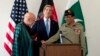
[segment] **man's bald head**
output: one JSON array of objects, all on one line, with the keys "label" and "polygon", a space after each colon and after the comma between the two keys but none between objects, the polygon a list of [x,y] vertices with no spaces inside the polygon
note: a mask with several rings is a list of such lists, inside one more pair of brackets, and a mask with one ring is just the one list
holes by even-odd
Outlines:
[{"label": "man's bald head", "polygon": [[29,26],[32,26],[35,22],[36,19],[34,14],[30,12],[27,12],[24,16],[24,23]]},{"label": "man's bald head", "polygon": [[28,16],[29,17],[35,17],[35,15],[31,12],[27,12],[24,16],[24,18]]}]

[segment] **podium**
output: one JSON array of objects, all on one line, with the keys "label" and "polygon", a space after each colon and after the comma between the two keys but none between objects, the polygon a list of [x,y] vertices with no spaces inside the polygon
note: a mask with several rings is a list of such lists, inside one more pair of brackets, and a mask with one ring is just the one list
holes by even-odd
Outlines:
[{"label": "podium", "polygon": [[42,48],[41,46],[40,51],[40,56],[82,56],[82,52],[79,44],[47,44],[45,48]]}]

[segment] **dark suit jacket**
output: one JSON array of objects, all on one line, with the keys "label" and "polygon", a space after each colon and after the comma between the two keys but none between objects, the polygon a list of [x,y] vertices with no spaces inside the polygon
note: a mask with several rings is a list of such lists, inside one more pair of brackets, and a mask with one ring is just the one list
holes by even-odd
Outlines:
[{"label": "dark suit jacket", "polygon": [[58,23],[52,20],[51,19],[50,26],[50,32],[49,37],[47,34],[45,24],[43,19],[39,19],[41,20],[38,20],[32,28],[33,34],[37,34],[38,38],[38,41],[44,40],[48,40],[49,38],[50,37],[57,33],[59,26],[58,28]]},{"label": "dark suit jacket", "polygon": [[48,40],[49,38],[50,37],[57,33],[58,29],[58,23],[52,20],[51,19],[50,26],[50,32],[49,37],[47,34],[45,24],[43,19],[39,19],[41,20],[38,20],[32,28],[33,35],[37,37],[37,41],[34,41],[33,44],[33,56],[39,56],[39,48],[41,45],[41,40]]}]

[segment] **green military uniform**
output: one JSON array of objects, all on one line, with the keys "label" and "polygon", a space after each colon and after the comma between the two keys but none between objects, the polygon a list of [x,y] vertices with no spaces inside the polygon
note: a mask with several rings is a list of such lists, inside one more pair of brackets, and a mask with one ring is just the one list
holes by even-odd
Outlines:
[{"label": "green military uniform", "polygon": [[62,31],[62,37],[63,35],[62,39],[62,43],[65,44],[81,44],[81,47],[83,51],[83,56],[85,56],[86,50],[85,36],[83,31],[83,27],[80,23],[76,23],[73,25],[74,26],[70,28],[67,24],[68,23],[66,23],[62,25],[57,33],[53,36],[49,38],[46,42],[48,43],[52,43],[58,40],[59,38],[59,31]]}]

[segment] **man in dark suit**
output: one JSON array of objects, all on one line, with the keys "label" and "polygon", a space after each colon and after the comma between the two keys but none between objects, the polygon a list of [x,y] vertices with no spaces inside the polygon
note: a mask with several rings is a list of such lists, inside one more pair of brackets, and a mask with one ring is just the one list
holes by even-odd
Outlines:
[{"label": "man in dark suit", "polygon": [[58,23],[52,20],[50,17],[52,14],[52,6],[50,5],[46,5],[43,10],[43,18],[42,18],[38,20],[37,21],[33,27],[32,28],[33,34],[35,35],[36,33],[37,37],[37,41],[35,43],[34,41],[33,48],[34,54],[33,52],[34,56],[39,56],[39,48],[41,45],[41,41],[44,40],[48,40],[49,38],[50,37],[54,35],[56,32],[57,34],[58,28]]}]

